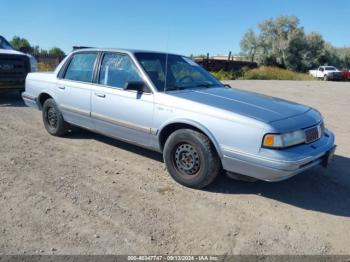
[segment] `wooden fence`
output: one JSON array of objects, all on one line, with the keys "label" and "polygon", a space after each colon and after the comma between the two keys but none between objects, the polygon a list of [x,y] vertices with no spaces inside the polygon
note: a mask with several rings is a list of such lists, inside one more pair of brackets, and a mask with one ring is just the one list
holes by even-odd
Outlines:
[{"label": "wooden fence", "polygon": [[37,54],[33,54],[33,56],[37,59],[38,63],[40,63],[48,65],[52,67],[56,67],[65,57],[66,56],[59,56],[47,55]]},{"label": "wooden fence", "polygon": [[245,67],[250,69],[257,68],[258,66],[256,62],[243,61],[225,60],[209,58],[196,58],[195,61],[204,68],[209,71],[213,72],[217,72],[221,70],[228,72],[233,71],[237,72],[241,70],[241,69]]}]

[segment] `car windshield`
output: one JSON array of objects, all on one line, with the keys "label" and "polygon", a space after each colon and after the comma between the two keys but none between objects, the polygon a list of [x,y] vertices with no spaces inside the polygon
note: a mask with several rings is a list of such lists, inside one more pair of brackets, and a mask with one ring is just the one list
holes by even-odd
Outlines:
[{"label": "car windshield", "polygon": [[206,88],[216,86],[222,86],[222,84],[209,73],[189,58],[178,55],[170,55],[158,53],[136,53],[135,55],[141,65],[158,90],[162,92],[166,91],[190,89],[191,88]]},{"label": "car windshield", "polygon": [[334,67],[325,67],[325,70],[330,71],[334,71],[337,69]]},{"label": "car windshield", "polygon": [[12,47],[6,39],[1,36],[0,37],[0,49],[12,49],[10,50],[14,49]]}]

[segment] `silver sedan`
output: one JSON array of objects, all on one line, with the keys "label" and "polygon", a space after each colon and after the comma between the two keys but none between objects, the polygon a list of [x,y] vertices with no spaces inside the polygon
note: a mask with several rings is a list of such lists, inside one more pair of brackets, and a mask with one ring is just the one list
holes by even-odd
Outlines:
[{"label": "silver sedan", "polygon": [[84,49],[72,53],[51,73],[30,73],[26,80],[26,90],[22,96],[26,104],[42,111],[44,126],[50,134],[57,136],[65,136],[72,125],[81,127],[163,153],[165,163],[168,171],[175,180],[186,186],[200,188],[207,186],[224,170],[233,176],[248,177],[268,181],[279,181],[290,177],[319,164],[327,166],[335,152],[334,135],[325,128],[321,113],[310,107],[263,95],[244,91],[225,86],[192,60],[184,56],[157,52],[109,49]]}]

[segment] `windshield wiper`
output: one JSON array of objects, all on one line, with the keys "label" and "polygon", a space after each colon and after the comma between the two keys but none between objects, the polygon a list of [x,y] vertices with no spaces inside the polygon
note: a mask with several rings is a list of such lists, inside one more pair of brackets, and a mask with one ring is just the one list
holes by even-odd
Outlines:
[{"label": "windshield wiper", "polygon": [[167,91],[182,90],[186,89],[187,88],[189,87],[187,86],[173,86],[171,87],[167,87],[166,90]]},{"label": "windshield wiper", "polygon": [[191,88],[203,87],[208,88],[215,86],[215,84],[207,83],[204,82],[202,83],[192,85],[180,86],[176,85],[166,89],[167,91],[182,90],[183,90]]},{"label": "windshield wiper", "polygon": [[199,84],[192,86],[195,87],[204,87],[209,88],[215,86],[215,84],[207,83],[199,83]]}]

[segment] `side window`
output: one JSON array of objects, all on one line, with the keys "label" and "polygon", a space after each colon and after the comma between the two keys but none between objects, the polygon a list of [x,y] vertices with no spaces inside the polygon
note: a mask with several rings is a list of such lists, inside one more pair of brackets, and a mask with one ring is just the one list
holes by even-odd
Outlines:
[{"label": "side window", "polygon": [[324,70],[324,68],[320,68],[319,71],[323,72]]},{"label": "side window", "polygon": [[100,71],[99,78],[99,84],[107,85],[112,87],[123,88],[127,82],[132,81],[142,81],[142,80],[138,73],[136,68],[132,62],[130,57],[126,55],[110,53],[106,53],[103,58]]},{"label": "side window", "polygon": [[85,82],[92,82],[93,76],[93,71],[95,62],[97,55],[97,53],[79,53],[74,55],[69,64],[65,74],[64,79],[66,79]]},{"label": "side window", "polygon": [[141,64],[146,71],[151,80],[158,89],[159,90],[164,90],[165,78],[165,74],[160,61],[159,59],[147,59],[143,60],[140,60]]}]

